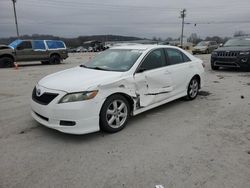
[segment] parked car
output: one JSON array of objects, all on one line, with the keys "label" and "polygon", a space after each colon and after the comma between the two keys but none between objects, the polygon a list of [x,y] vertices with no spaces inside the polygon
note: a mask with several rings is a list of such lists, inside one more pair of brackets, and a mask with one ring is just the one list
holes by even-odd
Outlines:
[{"label": "parked car", "polygon": [[80,53],[78,52],[85,52],[89,51],[85,48],[81,46],[77,48],[76,51],[76,52]]},{"label": "parked car", "polygon": [[9,46],[3,46],[3,44],[0,48],[0,68],[8,67],[12,67],[14,66],[14,62],[29,61],[40,61],[44,64],[57,64],[62,63],[60,62],[68,57],[68,53],[65,45],[64,42],[56,40],[15,40],[15,41],[8,45]]},{"label": "parked car", "polygon": [[193,54],[207,54],[211,53],[211,52],[219,47],[219,46],[216,41],[202,41],[196,45],[193,49],[193,51],[192,49]]},{"label": "parked car", "polygon": [[229,40],[221,47],[214,51],[211,56],[211,67],[213,70],[217,70],[221,67],[226,67],[241,68],[246,70],[250,70],[250,37],[238,37]]},{"label": "parked car", "polygon": [[103,130],[109,132],[117,132],[124,128],[130,116],[134,116],[148,110],[182,97],[192,100],[196,98],[198,91],[203,85],[203,78],[204,70],[202,61],[185,51],[177,47],[162,45],[130,45],[126,46],[115,47],[100,53],[94,58],[86,63],[74,68],[55,73],[40,80],[33,90],[31,105],[33,118],[40,123],[50,128],[58,130],[62,132],[74,134],[83,134]]}]

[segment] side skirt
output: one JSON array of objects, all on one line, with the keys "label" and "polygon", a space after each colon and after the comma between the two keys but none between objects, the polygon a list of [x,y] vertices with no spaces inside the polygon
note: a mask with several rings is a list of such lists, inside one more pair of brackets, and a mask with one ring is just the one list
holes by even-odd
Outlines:
[{"label": "side skirt", "polygon": [[169,102],[185,96],[188,94],[185,92],[182,93],[177,95],[169,98],[163,101],[155,103],[149,106],[138,109],[134,111],[132,115],[134,116],[146,111],[154,108],[160,106]]}]

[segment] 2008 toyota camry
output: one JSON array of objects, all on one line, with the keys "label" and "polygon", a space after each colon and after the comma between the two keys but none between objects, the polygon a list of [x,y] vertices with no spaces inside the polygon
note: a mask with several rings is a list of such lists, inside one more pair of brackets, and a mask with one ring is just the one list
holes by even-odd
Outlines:
[{"label": "2008 toyota camry", "polygon": [[128,46],[114,47],[99,54],[94,58],[86,63],[76,67],[49,75],[39,81],[33,90],[31,104],[33,118],[40,123],[46,126],[66,133],[77,134],[83,134],[103,130],[109,132],[117,132],[124,128],[130,116],[133,116],[163,104],[182,97],[192,100],[196,98],[199,90],[203,84],[203,78],[204,70],[202,61],[193,56],[187,52],[177,47],[156,45],[130,45]]}]

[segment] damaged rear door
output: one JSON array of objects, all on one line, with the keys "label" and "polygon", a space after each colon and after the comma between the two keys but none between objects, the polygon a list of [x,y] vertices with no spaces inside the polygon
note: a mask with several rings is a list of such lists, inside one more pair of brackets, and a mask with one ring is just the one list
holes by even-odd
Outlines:
[{"label": "damaged rear door", "polygon": [[136,92],[140,99],[140,105],[141,107],[145,107],[168,98],[173,90],[173,82],[171,78],[170,72],[168,70],[166,61],[166,57],[163,49],[156,49],[152,51],[147,55],[139,66],[134,76],[135,83],[136,87]]}]

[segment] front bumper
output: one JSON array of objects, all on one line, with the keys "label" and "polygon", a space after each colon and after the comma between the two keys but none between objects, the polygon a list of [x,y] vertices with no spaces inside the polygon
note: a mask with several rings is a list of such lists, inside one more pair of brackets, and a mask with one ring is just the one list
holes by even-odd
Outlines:
[{"label": "front bumper", "polygon": [[101,101],[97,101],[93,99],[91,100],[76,102],[58,104],[58,101],[67,93],[60,91],[50,90],[46,88],[41,88],[47,92],[56,92],[60,94],[57,97],[47,105],[43,105],[38,103],[31,98],[31,114],[34,119],[41,124],[45,126],[65,133],[74,134],[84,134],[98,131],[100,130],[99,125],[99,115],[102,103]]},{"label": "front bumper", "polygon": [[218,57],[214,56],[214,58],[212,55],[211,60],[211,64],[215,66],[221,67],[242,68],[250,68],[250,57]]},{"label": "front bumper", "polygon": [[206,53],[206,49],[203,50],[199,49],[194,49],[192,50],[193,54],[202,54]]}]

